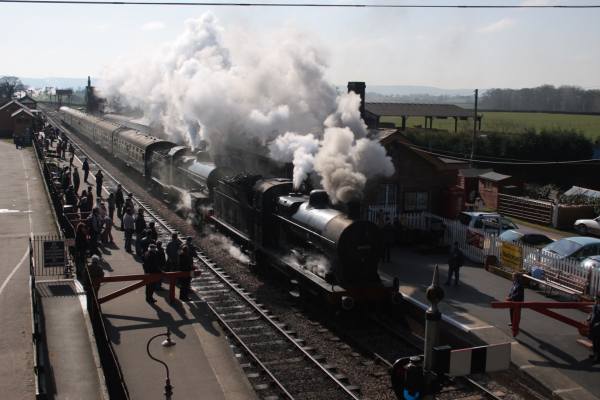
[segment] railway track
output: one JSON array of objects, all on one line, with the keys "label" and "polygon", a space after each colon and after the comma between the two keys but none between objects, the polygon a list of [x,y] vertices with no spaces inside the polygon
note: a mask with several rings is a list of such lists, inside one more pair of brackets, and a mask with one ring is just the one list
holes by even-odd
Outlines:
[{"label": "railway track", "polygon": [[[241,351],[237,355],[241,360],[248,377],[261,398],[270,400],[279,399],[290,399],[305,400],[326,398],[330,400],[360,398],[360,388],[351,384],[345,376],[340,373],[312,348],[304,345],[304,341],[280,322],[262,305],[254,301],[251,295],[234,282],[228,274],[215,263],[203,251],[199,251],[195,264],[202,272],[202,277],[192,280],[192,287],[196,295],[209,306],[231,340],[235,342],[235,349]],[[183,236],[179,230],[173,227],[140,198],[133,199],[147,214],[147,220],[154,220],[160,237],[166,243],[173,232]],[[94,164],[100,165],[82,146],[78,138],[67,128],[61,125],[53,113],[46,112],[51,123],[69,133],[70,139],[78,151],[83,154]],[[124,190],[128,191],[127,187],[103,167],[106,183],[111,180],[114,185],[121,184]]]}]

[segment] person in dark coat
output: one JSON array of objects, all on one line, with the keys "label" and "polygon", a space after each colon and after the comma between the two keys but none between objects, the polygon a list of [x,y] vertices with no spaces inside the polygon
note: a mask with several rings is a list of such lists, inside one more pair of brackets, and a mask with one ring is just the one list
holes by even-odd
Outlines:
[{"label": "person in dark coat", "polygon": [[107,200],[108,210],[108,217],[111,221],[112,223],[114,216],[114,214],[116,206],[115,201],[115,197],[114,193],[110,193]]},{"label": "person in dark coat", "polygon": [[[166,259],[165,250],[162,246],[162,243],[160,240],[156,241],[156,246],[158,254],[159,263],[159,267],[162,272],[166,272],[167,268],[166,263]],[[156,289],[154,290],[162,290],[162,280],[156,282]]]},{"label": "person in dark coat", "polygon": [[[148,251],[144,254],[143,269],[145,274],[160,273],[160,257],[158,253],[156,245],[150,244]],[[149,303],[155,303],[156,301],[153,297],[154,292],[156,287],[156,283],[150,283],[146,285],[146,301]]]},{"label": "person in dark coat", "polygon": [[[522,274],[515,272],[513,275],[513,283],[506,301],[519,302],[523,302],[525,293],[524,287],[522,281]],[[509,326],[512,326],[513,316],[513,310],[512,307],[509,311],[510,319]]]},{"label": "person in dark coat", "polygon": [[122,187],[119,183],[117,189],[114,196],[114,201],[117,213],[117,217],[122,221],[124,211],[123,209],[124,201],[124,197]]},{"label": "person in dark coat", "polygon": [[99,200],[102,196],[102,189],[103,179],[103,175],[101,170],[98,170],[98,171],[95,176],[96,184],[96,195]]},{"label": "person in dark coat", "polygon": [[73,168],[72,177],[72,181],[75,192],[76,193],[80,192],[79,191],[80,183],[80,178],[77,166]]},{"label": "person in dark coat", "polygon": [[594,363],[600,363],[600,292],[598,292],[595,297],[595,303],[590,314],[587,319],[589,324],[589,338],[591,339],[593,346],[593,354],[589,357],[592,358]]},{"label": "person in dark coat", "polygon": [[86,226],[84,223],[80,222],[77,226],[75,236],[75,260],[76,270],[79,276],[86,264],[87,251],[89,246],[88,243],[88,234]]},{"label": "person in dark coat", "polygon": [[94,201],[94,199],[92,191],[92,186],[88,185],[87,192],[88,203],[90,206],[90,208],[93,208],[95,206]]},{"label": "person in dark coat", "polygon": [[450,254],[448,262],[449,269],[447,281],[446,280],[445,285],[449,285],[454,274],[454,282],[455,286],[459,286],[459,271],[462,266],[464,261],[464,257],[462,251],[459,249],[458,242],[454,242],[453,248]]},{"label": "person in dark coat", "polygon": [[[190,250],[187,244],[182,246],[179,256],[179,271],[191,271],[194,269],[193,262],[193,258],[191,254],[190,255]],[[186,278],[179,278],[180,286],[180,290],[179,299],[183,301],[189,301],[189,295],[191,284],[191,277]]]},{"label": "person in dark coat", "polygon": [[179,253],[182,243],[179,239],[177,233],[173,233],[171,239],[166,247],[167,263],[168,267],[171,271],[175,270],[179,264]]},{"label": "person in dark coat", "polygon": [[88,203],[88,199],[87,194],[85,190],[83,190],[81,194],[81,196],[78,203],[78,208],[80,212],[81,218],[81,219],[85,220],[89,214],[89,213],[91,209],[90,205]]},{"label": "person in dark coat", "polygon": [[82,169],[84,172],[84,182],[87,183],[88,183],[88,178],[90,169],[88,160],[89,159],[85,158],[82,164]]},{"label": "person in dark coat", "polygon": [[135,219],[135,226],[136,240],[135,244],[136,250],[136,255],[141,256],[142,254],[142,240],[144,236],[144,232],[147,226],[144,217],[144,209],[140,208],[137,215]]}]

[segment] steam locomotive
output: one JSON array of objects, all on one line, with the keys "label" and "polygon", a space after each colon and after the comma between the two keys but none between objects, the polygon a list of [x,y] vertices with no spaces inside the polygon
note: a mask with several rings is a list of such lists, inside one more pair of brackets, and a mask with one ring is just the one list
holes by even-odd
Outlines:
[{"label": "steam locomotive", "polygon": [[87,114],[67,107],[61,107],[59,113],[62,123],[72,128],[93,143],[138,172],[162,194],[183,203],[196,223],[207,218],[242,243],[251,255],[252,263],[262,267],[272,266],[280,270],[302,291],[324,298],[332,305],[351,310],[356,304],[395,303],[399,301],[398,282],[384,285],[377,270],[381,250],[382,237],[378,227],[371,222],[353,219],[343,212],[331,207],[327,193],[322,190],[312,190],[309,195],[295,192],[291,180],[283,178],[265,178],[259,175],[237,174],[230,169],[216,166],[204,151],[193,151],[188,147],[163,140],[112,120]]}]

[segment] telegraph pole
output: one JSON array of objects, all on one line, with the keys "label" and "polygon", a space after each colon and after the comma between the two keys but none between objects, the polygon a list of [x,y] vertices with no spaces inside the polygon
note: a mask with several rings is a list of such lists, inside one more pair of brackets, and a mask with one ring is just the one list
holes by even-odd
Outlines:
[{"label": "telegraph pole", "polygon": [[474,100],[474,116],[473,120],[474,120],[473,130],[472,141],[472,145],[470,159],[470,164],[472,168],[473,164],[473,161],[475,153],[476,145],[476,135],[477,131],[478,115],[478,89],[475,89],[474,94],[475,95]]}]

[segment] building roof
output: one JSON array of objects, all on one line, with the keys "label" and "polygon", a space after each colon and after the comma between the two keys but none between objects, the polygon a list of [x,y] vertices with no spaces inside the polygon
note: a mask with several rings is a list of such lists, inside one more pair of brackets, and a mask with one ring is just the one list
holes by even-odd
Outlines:
[{"label": "building roof", "polygon": [[460,117],[464,118],[473,117],[473,111],[462,108],[452,104],[428,104],[406,103],[366,103],[365,106],[366,110],[371,113],[378,116],[405,116],[450,117]]},{"label": "building roof", "polygon": [[26,106],[21,103],[17,100],[12,100],[8,102],[1,106],[0,105],[0,110],[2,110],[13,104],[17,106],[22,108],[26,108]]},{"label": "building roof", "polygon": [[376,135],[372,135],[373,137],[378,139],[382,145],[386,146],[392,143],[396,143],[404,147],[440,170],[455,170],[461,167],[464,167],[468,164],[457,160],[440,157],[421,151],[412,144],[400,131],[396,130],[383,129]]},{"label": "building roof", "polygon": [[12,118],[20,114],[21,113],[25,113],[30,116],[32,117],[36,117],[35,116],[31,109],[30,111],[28,108],[24,107],[25,108],[20,108],[20,109],[11,114],[11,118]]},{"label": "building roof", "polygon": [[465,177],[468,178],[477,178],[483,174],[485,174],[494,171],[491,169],[487,169],[469,168],[465,168],[467,169],[463,169],[459,170],[459,176]]},{"label": "building roof", "polygon": [[480,179],[484,179],[497,182],[504,180],[505,180],[511,177],[510,175],[505,175],[495,172],[491,171],[493,172],[489,172],[479,175]]},{"label": "building roof", "polygon": [[572,186],[571,188],[564,193],[564,195],[570,196],[575,195],[581,195],[594,198],[600,198],[600,191],[598,191],[581,187],[576,186]]}]

